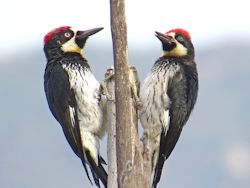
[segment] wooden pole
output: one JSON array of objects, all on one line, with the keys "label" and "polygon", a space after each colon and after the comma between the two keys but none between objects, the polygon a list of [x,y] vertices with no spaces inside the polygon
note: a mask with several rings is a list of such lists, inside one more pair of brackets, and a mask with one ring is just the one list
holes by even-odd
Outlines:
[{"label": "wooden pole", "polygon": [[[138,88],[136,88],[139,81],[138,76],[134,74],[136,72],[135,68],[131,69],[128,63],[127,28],[125,14],[125,5],[124,0],[110,0],[111,14],[111,29],[113,45],[114,64],[115,76],[115,91],[116,125],[116,148],[117,170],[117,178],[118,188],[150,188],[151,186],[150,179],[151,181],[151,161],[150,148],[147,147],[147,140],[140,142],[138,135],[138,126],[137,128],[138,119],[137,110],[135,106],[138,101]],[[108,187],[111,188],[117,188],[115,187]]]},{"label": "wooden pole", "polygon": [[114,68],[112,67],[106,71],[104,84],[107,89],[109,95],[109,99],[107,100],[106,113],[106,117],[108,132],[108,139],[107,143],[108,147],[107,151],[108,161],[108,188],[116,188],[118,187],[117,180],[117,168],[116,147],[116,118],[115,97],[115,87],[114,72]]},{"label": "wooden pole", "polygon": [[134,131],[131,130],[135,127],[133,120],[132,102],[130,90],[129,77],[128,53],[127,38],[127,27],[125,17],[125,9],[124,0],[110,0],[111,10],[111,29],[113,44],[114,56],[115,78],[115,91],[116,113],[116,138],[117,164],[118,186],[120,188],[131,187],[130,183],[127,180],[132,169],[133,161],[133,152],[134,154],[133,142],[134,140],[132,135]]}]

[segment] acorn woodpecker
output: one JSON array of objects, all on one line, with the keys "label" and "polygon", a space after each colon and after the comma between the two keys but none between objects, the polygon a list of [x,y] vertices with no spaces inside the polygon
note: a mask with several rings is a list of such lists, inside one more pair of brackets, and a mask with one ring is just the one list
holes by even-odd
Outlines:
[{"label": "acorn woodpecker", "polygon": [[150,146],[152,149],[152,168],[154,171],[154,175],[152,187],[155,188],[160,180],[162,170],[165,160],[169,157],[175,146],[180,136],[183,127],[187,121],[196,102],[198,90],[198,75],[194,58],[195,54],[193,45],[191,41],[191,38],[188,32],[182,29],[173,29],[164,34],[156,31],[156,37],[161,41],[163,50],[163,55],[156,61],[149,74],[144,81],[141,91],[140,101],[141,105],[140,114],[140,121],[144,129],[144,133],[148,138],[150,142]]},{"label": "acorn woodpecker", "polygon": [[77,31],[68,26],[65,26],[54,29],[44,36],[44,50],[47,61],[44,77],[44,87],[49,107],[54,117],[60,124],[67,140],[74,152],[81,160],[89,180],[92,185],[87,166],[90,168],[96,185],[100,187],[99,181],[100,179],[106,188],[107,186],[107,174],[102,164],[106,164],[104,160],[99,153],[99,141],[105,133],[105,127],[103,124],[103,113],[101,97],[102,97],[100,84],[96,79],[92,73],[89,65],[82,52],[88,37],[102,30],[104,28],[97,28],[84,31]]}]

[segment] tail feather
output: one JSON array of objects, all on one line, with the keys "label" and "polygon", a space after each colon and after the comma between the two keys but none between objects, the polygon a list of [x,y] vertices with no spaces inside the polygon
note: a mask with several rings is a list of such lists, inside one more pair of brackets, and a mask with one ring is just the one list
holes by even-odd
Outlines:
[{"label": "tail feather", "polygon": [[93,168],[91,166],[91,170],[94,181],[97,187],[100,188],[99,178],[98,177]]},{"label": "tail feather", "polygon": [[99,159],[101,164],[103,164],[107,165],[106,161],[104,160],[102,156],[100,156]]},{"label": "tail feather", "polygon": [[155,188],[156,188],[158,183],[159,183],[161,176],[164,163],[168,158],[172,152],[180,136],[182,129],[182,127],[177,126],[173,126],[173,123],[171,127],[171,124],[167,135],[166,136],[164,132],[162,132],[160,142],[159,156],[157,162],[155,169],[155,170],[152,187]]},{"label": "tail feather", "polygon": [[107,186],[107,181],[108,177],[107,173],[104,168],[100,163],[99,166],[98,166],[100,170],[102,175],[101,174],[100,178],[102,182],[105,187],[106,188]]},{"label": "tail feather", "polygon": [[105,170],[100,161],[104,161],[106,163],[102,157],[100,158],[98,163],[100,164],[97,165],[94,160],[91,156],[89,151],[86,151],[86,156],[90,166],[92,173],[95,183],[98,187],[100,187],[99,180],[99,178],[102,182],[105,188],[107,187],[107,180],[108,176]]},{"label": "tail feather", "polygon": [[89,175],[88,169],[87,168],[86,163],[83,156],[81,159],[81,160],[85,171],[88,179],[90,182],[92,186],[93,184]]},{"label": "tail feather", "polygon": [[163,166],[164,166],[165,158],[162,154],[161,157],[160,155],[156,166],[155,169],[153,181],[152,188],[156,188],[158,183],[159,183],[161,177]]}]

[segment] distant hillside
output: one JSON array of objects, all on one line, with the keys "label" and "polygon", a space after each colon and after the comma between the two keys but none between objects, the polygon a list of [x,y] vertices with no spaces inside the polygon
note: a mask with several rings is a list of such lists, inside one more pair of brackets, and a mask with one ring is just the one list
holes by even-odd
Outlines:
[{"label": "distant hillside", "polygon": [[[196,48],[196,60],[199,72],[200,90],[197,104],[189,122],[184,129],[180,141],[165,167],[163,177],[159,187],[166,187],[219,188],[224,187],[231,188],[238,187],[247,188],[250,183],[250,172],[237,177],[230,173],[228,164],[225,162],[228,152],[233,145],[249,145],[249,134],[250,130],[249,121],[250,91],[249,83],[250,79],[250,43],[242,43],[236,40],[217,44]],[[85,175],[80,162],[73,153],[69,147],[59,125],[54,119],[48,109],[43,89],[43,75],[46,62],[42,48],[37,46],[31,49],[24,48],[10,55],[0,55],[0,78],[1,88],[0,97],[1,101],[0,116],[1,123],[0,130],[0,145],[1,149],[0,162],[0,187],[18,188],[37,187],[35,188],[54,187],[66,188],[71,187],[91,187]],[[106,69],[113,63],[111,45],[88,44],[86,54],[93,71],[98,79],[102,79]],[[130,62],[136,66],[143,80],[161,51],[159,45],[157,49],[152,49],[146,46],[142,48],[131,46],[129,53]],[[106,151],[102,147],[102,152]]]}]

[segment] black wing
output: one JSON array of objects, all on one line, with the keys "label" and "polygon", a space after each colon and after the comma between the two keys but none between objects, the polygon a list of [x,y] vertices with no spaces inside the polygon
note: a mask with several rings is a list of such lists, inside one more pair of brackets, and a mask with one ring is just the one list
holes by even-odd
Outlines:
[{"label": "black wing", "polygon": [[168,86],[167,93],[171,101],[171,105],[169,111],[170,119],[170,123],[168,131],[167,129],[167,134],[163,131],[161,135],[160,143],[159,156],[155,169],[153,183],[152,187],[156,188],[158,183],[160,180],[163,167],[165,160],[167,160],[174,148],[180,136],[183,127],[187,121],[190,115],[195,103],[197,98],[198,88],[198,78],[195,63],[193,67],[188,67],[184,65],[179,68],[181,68],[180,72],[175,75],[169,82]]},{"label": "black wing", "polygon": [[78,123],[77,110],[77,106],[75,98],[74,91],[70,87],[69,79],[67,74],[60,64],[53,63],[55,64],[48,64],[45,71],[44,80],[44,87],[49,107],[53,115],[62,127],[64,133],[67,140],[75,154],[81,159],[88,178],[92,185],[86,165],[85,159],[83,155],[83,148],[81,142],[80,132],[80,128]]}]

